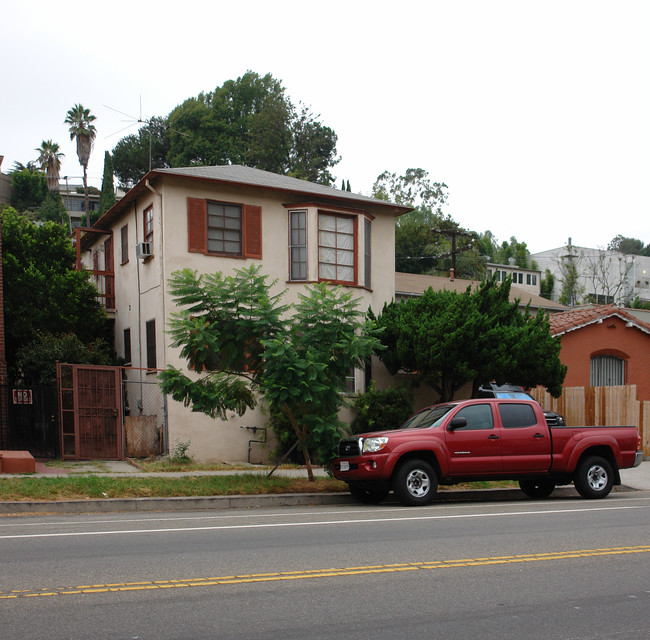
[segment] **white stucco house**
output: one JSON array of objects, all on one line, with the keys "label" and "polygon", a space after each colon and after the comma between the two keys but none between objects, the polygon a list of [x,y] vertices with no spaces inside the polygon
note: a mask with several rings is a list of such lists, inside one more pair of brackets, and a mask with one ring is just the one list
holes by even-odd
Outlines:
[{"label": "white stucco house", "polygon": [[[157,371],[170,365],[185,368],[176,349],[171,348],[165,332],[167,320],[175,306],[167,286],[170,273],[186,267],[210,274],[219,271],[227,274],[255,262],[276,284],[278,291],[286,290],[283,303],[295,302],[307,284],[325,280],[354,290],[362,310],[370,307],[378,312],[395,294],[395,218],[411,208],[289,177],[242,166],[216,166],[152,170],[89,230],[78,230],[76,238],[78,264],[92,270],[114,328],[116,352],[133,368],[126,374],[135,379],[154,381]],[[190,442],[189,453],[199,460],[245,461],[250,434],[242,425],[264,425],[268,418],[259,409],[221,424],[168,398],[166,402],[166,443]],[[363,390],[363,372],[358,371],[355,379],[358,390]]]}]

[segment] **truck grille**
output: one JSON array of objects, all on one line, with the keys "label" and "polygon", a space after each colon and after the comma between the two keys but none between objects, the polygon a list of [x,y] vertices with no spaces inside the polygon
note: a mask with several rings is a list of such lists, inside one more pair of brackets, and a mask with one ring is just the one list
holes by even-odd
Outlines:
[{"label": "truck grille", "polygon": [[352,457],[360,455],[359,442],[359,438],[348,438],[340,441],[338,447],[338,457]]}]

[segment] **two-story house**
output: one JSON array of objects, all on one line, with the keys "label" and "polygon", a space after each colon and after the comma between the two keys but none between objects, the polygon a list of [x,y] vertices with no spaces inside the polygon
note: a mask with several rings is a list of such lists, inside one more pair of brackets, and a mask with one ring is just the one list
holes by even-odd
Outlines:
[{"label": "two-story house", "polygon": [[[155,381],[156,371],[170,365],[186,368],[165,333],[167,318],[176,308],[167,286],[172,272],[184,268],[228,274],[252,263],[260,263],[271,281],[277,279],[276,292],[286,290],[283,303],[295,302],[308,283],[326,281],[353,289],[361,310],[371,307],[377,312],[394,296],[394,219],[411,208],[293,178],[242,166],[215,166],[152,170],[96,223],[91,230],[77,231],[77,261],[92,270],[109,314],[113,319],[116,353],[134,368],[126,374],[137,385]],[[166,412],[167,443],[191,442],[189,453],[198,459],[244,460],[250,433],[241,426],[263,426],[268,418],[259,408],[241,417],[224,422],[198,414],[169,398],[155,411]],[[133,415],[146,410],[137,395],[125,398],[126,412]],[[364,386],[363,371],[355,374],[357,388]]]}]

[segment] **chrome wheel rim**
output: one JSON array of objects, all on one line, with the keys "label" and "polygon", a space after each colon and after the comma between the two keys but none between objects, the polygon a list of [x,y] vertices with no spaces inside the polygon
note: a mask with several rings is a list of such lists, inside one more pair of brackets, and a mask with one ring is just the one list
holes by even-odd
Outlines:
[{"label": "chrome wheel rim", "polygon": [[589,485],[592,490],[599,491],[604,489],[607,484],[608,480],[607,473],[603,467],[599,465],[593,465],[589,470],[587,474],[587,480]]},{"label": "chrome wheel rim", "polygon": [[406,481],[407,490],[413,497],[423,497],[430,491],[431,483],[429,476],[421,469],[415,469],[408,474]]}]

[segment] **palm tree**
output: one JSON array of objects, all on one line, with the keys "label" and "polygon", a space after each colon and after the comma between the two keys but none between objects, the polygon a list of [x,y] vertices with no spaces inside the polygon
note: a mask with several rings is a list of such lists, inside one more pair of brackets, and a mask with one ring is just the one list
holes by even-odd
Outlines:
[{"label": "palm tree", "polygon": [[92,122],[97,118],[91,114],[89,109],[84,108],[81,104],[77,104],[68,111],[64,123],[69,125],[70,139],[74,140],[76,139],[78,159],[84,170],[83,180],[84,190],[84,210],[89,221],[89,203],[87,181],[87,167],[94,140],[96,136],[96,129]]},{"label": "palm tree", "polygon": [[40,164],[40,169],[45,171],[49,189],[53,192],[58,191],[61,165],[61,159],[65,155],[59,149],[59,145],[51,140],[44,140],[39,148],[35,149],[39,154],[36,162]]}]

